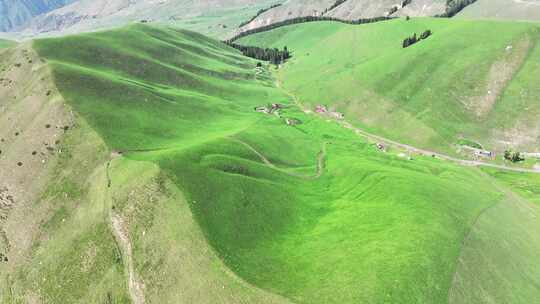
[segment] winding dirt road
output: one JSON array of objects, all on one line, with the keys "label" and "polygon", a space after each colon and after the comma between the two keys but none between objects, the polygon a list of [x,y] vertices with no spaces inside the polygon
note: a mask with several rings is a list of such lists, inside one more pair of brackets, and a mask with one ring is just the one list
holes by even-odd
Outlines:
[{"label": "winding dirt road", "polygon": [[[472,160],[461,159],[440,153],[397,142],[393,140],[367,132],[354,126],[348,122],[342,120],[341,125],[345,128],[352,130],[359,136],[384,143],[388,146],[391,146],[407,150],[408,152],[426,155],[430,155],[440,159],[452,162],[463,166],[480,167],[489,167],[501,170],[511,171],[525,173],[531,173],[540,174],[540,168],[529,169],[525,168],[518,168]],[[296,105],[305,112],[307,112],[299,101],[295,95],[282,88],[281,83],[276,80],[276,86],[282,90],[286,94],[291,97]]]}]

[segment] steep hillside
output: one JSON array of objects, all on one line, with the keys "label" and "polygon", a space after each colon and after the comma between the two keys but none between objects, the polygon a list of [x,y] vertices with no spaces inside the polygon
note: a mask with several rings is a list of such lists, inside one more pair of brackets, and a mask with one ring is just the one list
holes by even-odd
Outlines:
[{"label": "steep hillside", "polygon": [[432,16],[444,13],[446,6],[446,0],[414,0],[405,6],[401,8],[401,2],[393,0],[379,1],[353,1],[349,0],[335,9],[325,15],[346,19],[368,18],[388,15],[393,7],[396,7],[397,11],[391,15],[396,16]]},{"label": "steep hillside", "polygon": [[207,0],[203,1],[185,0],[171,0],[167,1],[141,0],[136,1],[120,0],[109,1],[101,0],[81,0],[72,4],[36,18],[26,26],[26,33],[43,33],[74,32],[87,31],[92,29],[124,25],[131,22],[145,20],[149,22],[157,22],[175,25],[216,36],[222,36],[234,30],[239,24],[257,11],[273,2],[269,0]]},{"label": "steep hillside", "polygon": [[50,11],[75,1],[76,0],[0,0],[0,32],[3,32],[13,30],[22,25],[31,19],[36,16]]},{"label": "steep hillside", "polygon": [[388,0],[350,0],[346,1],[326,0],[311,1],[299,0],[288,0],[281,6],[272,9],[260,15],[251,22],[241,28],[240,31],[248,30],[275,23],[296,17],[309,16],[325,16],[348,20],[362,19],[386,16],[433,16],[443,14],[447,6],[447,0],[413,0],[403,6],[404,1]]},{"label": "steep hillside", "polygon": [[464,9],[458,16],[462,18],[476,19],[480,18],[493,19],[521,20],[540,21],[540,1],[536,0],[478,0],[477,2]]},{"label": "steep hillside", "polygon": [[[59,133],[53,147],[55,159],[44,179],[31,180],[43,183],[26,209],[13,202],[6,213],[8,246],[1,250],[9,259],[0,264],[0,302],[29,302],[42,298],[44,302],[129,303],[356,303],[361,302],[420,303],[443,303],[448,300],[463,242],[480,213],[504,199],[503,191],[493,188],[492,180],[476,169],[459,166],[419,154],[410,159],[393,150],[384,153],[331,119],[305,113],[295,106],[292,98],[277,87],[268,67],[256,69],[256,63],[219,42],[191,32],[137,25],[113,31],[34,41],[33,47],[41,58],[30,57],[22,67],[33,68],[45,62],[54,79],[53,89],[24,90],[33,96],[54,96],[69,120],[34,120],[39,130]],[[15,135],[15,127],[1,135],[21,145],[0,156],[11,176],[28,176],[27,167],[16,165],[18,155],[31,157],[34,147]],[[254,107],[280,102],[281,110],[271,115],[255,112]],[[0,112],[2,122],[13,124],[16,108],[10,105]],[[20,57],[5,61],[14,72]],[[10,102],[27,106],[16,94]],[[22,221],[20,215],[27,213],[32,221]],[[295,122],[293,126],[286,125],[286,118]],[[42,134],[34,138],[49,138]]]},{"label": "steep hillside", "polygon": [[[1,53],[0,122],[0,252],[0,303],[141,303],[186,302],[209,303],[287,303],[287,301],[246,284],[231,273],[209,247],[189,208],[189,204],[177,187],[154,163],[119,158],[116,141],[125,149],[149,146],[176,145],[183,148],[207,139],[203,130],[221,136],[227,121],[246,98],[237,94],[242,92],[261,99],[281,96],[271,89],[247,79],[252,77],[251,63],[217,42],[193,33],[162,31],[135,27],[109,33],[35,42],[33,46],[48,58],[38,57],[28,44]],[[258,119],[234,116],[240,129]],[[89,113],[92,108],[97,113],[116,116],[102,119]],[[165,61],[156,61],[156,52],[169,55]],[[87,91],[73,95],[76,85],[82,85]],[[79,48],[64,48],[64,53],[51,54],[76,42]],[[105,134],[118,128],[123,133]],[[121,139],[132,132],[133,137]]]},{"label": "steep hillside", "polygon": [[[279,74],[285,88],[295,94],[306,107],[314,109],[316,105],[327,105],[344,113],[347,119],[368,130],[402,142],[449,153],[458,153],[456,145],[465,140],[477,142],[487,149],[500,153],[510,147],[522,151],[535,152],[540,150],[540,125],[538,120],[540,108],[536,107],[539,96],[536,81],[539,77],[540,49],[538,45],[540,30],[537,25],[524,23],[482,22],[414,18],[410,21],[400,20],[357,26],[328,22],[300,24],[242,38],[239,43],[269,47],[288,47],[294,51],[293,59],[280,70]],[[433,32],[432,36],[408,48],[402,48],[403,39],[415,33],[419,34],[429,29]]]},{"label": "steep hillside", "polygon": [[314,1],[306,0],[294,0],[290,1],[286,1],[283,5],[269,10],[260,15],[251,22],[242,27],[242,30],[248,30],[267,25],[288,19],[301,16],[320,16],[326,8],[330,7],[335,1],[333,0],[318,0]]},{"label": "steep hillside", "polygon": [[464,242],[449,297],[449,303],[526,303],[539,296],[540,274],[540,267],[537,262],[537,253],[540,249],[540,236],[537,232],[540,228],[540,209],[538,205],[540,197],[540,175],[529,175],[495,171],[487,168],[484,173],[492,177],[494,187],[504,194],[503,200],[481,214]]}]

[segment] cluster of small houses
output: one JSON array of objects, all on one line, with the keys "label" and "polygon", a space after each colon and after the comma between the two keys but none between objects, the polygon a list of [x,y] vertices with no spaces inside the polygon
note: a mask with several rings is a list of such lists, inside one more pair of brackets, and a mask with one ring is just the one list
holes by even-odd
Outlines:
[{"label": "cluster of small houses", "polygon": [[[277,103],[273,103],[267,106],[261,106],[255,107],[254,111],[270,115],[275,115],[279,117],[280,118],[282,118],[280,111],[282,109],[286,107],[282,105]],[[299,120],[292,118],[285,118],[285,123],[290,126],[292,126],[297,125],[301,123]]]},{"label": "cluster of small houses", "polygon": [[283,106],[279,104],[275,103],[274,103],[267,106],[261,106],[255,107],[255,111],[258,112],[268,114],[275,114],[275,113],[279,114],[279,110],[283,108]]},{"label": "cluster of small houses", "polygon": [[[286,106],[277,103],[273,103],[266,106],[260,106],[253,108],[257,112],[262,113],[270,115],[275,115],[282,118],[280,111]],[[328,116],[334,119],[338,119],[340,120],[344,119],[344,114],[334,111],[330,111],[326,106],[322,105],[316,105],[315,112],[319,114]],[[292,118],[285,118],[285,123],[290,126],[297,125],[301,123],[299,120]]]},{"label": "cluster of small houses", "polygon": [[464,150],[469,153],[472,157],[479,159],[491,159],[491,160],[495,159],[495,155],[496,156],[494,152],[469,146],[467,145],[459,145],[460,149]]},{"label": "cluster of small houses", "polygon": [[339,112],[333,111],[328,110],[328,109],[326,106],[322,105],[317,105],[315,109],[315,112],[319,114],[330,116],[332,118],[340,120],[344,119],[344,114]]}]

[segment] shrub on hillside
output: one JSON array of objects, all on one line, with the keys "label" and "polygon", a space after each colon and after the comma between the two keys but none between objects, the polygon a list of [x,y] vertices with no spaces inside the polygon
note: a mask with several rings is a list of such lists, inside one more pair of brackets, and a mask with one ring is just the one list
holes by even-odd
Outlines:
[{"label": "shrub on hillside", "polygon": [[416,33],[414,33],[414,35],[410,37],[405,38],[403,42],[403,48],[406,48],[414,44],[418,41]]},{"label": "shrub on hillside", "polygon": [[430,35],[431,37],[432,33],[431,30],[426,30],[421,34],[419,38],[418,38],[416,33],[413,34],[413,36],[405,38],[402,44],[403,48],[406,48],[422,40],[427,39]]},{"label": "shrub on hillside", "polygon": [[432,32],[429,30],[427,30],[421,34],[420,38],[421,40],[426,39],[430,36],[431,36]]},{"label": "shrub on hillside", "polygon": [[520,152],[514,152],[511,150],[506,150],[504,154],[504,158],[514,163],[516,163],[524,161],[525,159],[526,158],[522,157]]}]

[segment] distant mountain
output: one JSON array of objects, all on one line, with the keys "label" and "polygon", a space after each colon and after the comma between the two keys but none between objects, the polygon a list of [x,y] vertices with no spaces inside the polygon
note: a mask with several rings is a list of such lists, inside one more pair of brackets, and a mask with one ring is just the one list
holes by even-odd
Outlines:
[{"label": "distant mountain", "polygon": [[289,0],[281,6],[271,9],[260,15],[251,22],[241,28],[241,31],[252,29],[296,17],[307,16],[325,16],[351,20],[353,19],[379,17],[384,16],[432,16],[444,13],[447,6],[447,0],[411,0],[407,1],[399,0],[347,0],[343,1],[329,0]]},{"label": "distant mountain", "polygon": [[383,0],[374,1],[370,0],[357,1],[349,0],[327,13],[326,15],[331,16],[348,19],[352,19],[376,17],[389,15],[398,16],[431,16],[444,13],[446,6],[446,0],[415,0],[409,1]]},{"label": "distant mountain", "polygon": [[0,0],[0,31],[4,32],[13,30],[22,25],[34,17],[58,8],[77,0]]},{"label": "distant mountain", "polygon": [[475,19],[479,18],[494,19],[525,20],[540,21],[540,0],[478,0],[477,2],[464,9],[460,15],[461,17]]},{"label": "distant mountain", "polygon": [[324,16],[350,20],[386,16],[405,16],[418,17],[442,15],[453,8],[467,6],[458,15],[470,18],[487,18],[533,20],[540,19],[540,0],[453,0],[0,0],[0,31],[18,30],[25,36],[46,35],[55,35],[59,33],[72,33],[119,26],[132,22],[160,22],[192,30],[215,37],[224,38],[233,34],[297,17],[308,16]]},{"label": "distant mountain", "polygon": [[252,16],[260,9],[275,2],[275,0],[78,0],[71,4],[39,16],[28,23],[25,30],[31,33],[39,33],[63,31],[76,32],[120,25],[135,21],[154,22],[165,22],[169,24],[175,24],[201,32],[214,34],[226,31],[232,31],[243,21]]}]

